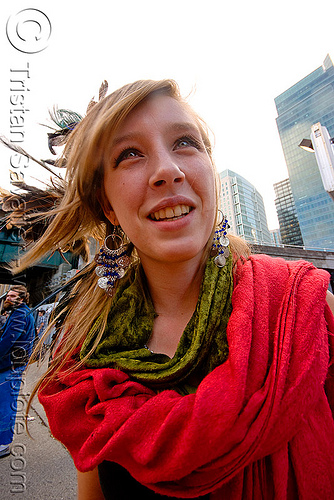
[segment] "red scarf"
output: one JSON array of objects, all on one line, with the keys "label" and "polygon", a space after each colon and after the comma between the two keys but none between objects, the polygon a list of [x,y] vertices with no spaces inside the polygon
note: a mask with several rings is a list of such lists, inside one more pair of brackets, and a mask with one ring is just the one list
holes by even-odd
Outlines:
[{"label": "red scarf", "polygon": [[118,370],[106,368],[80,370],[69,375],[59,374],[56,380],[39,392],[39,399],[45,408],[53,435],[68,448],[78,469],[82,471],[91,470],[104,460],[114,461],[127,469],[139,482],[161,494],[190,498],[212,492],[211,499],[297,498],[306,499],[334,499],[334,423],[329,401],[334,403],[334,344],[333,339],[334,319],[325,301],[329,278],[328,273],[317,269],[305,262],[288,262],[263,256],[253,256],[238,267],[232,300],[233,311],[228,324],[229,359],[205,377],[194,395],[182,396],[170,389],[157,394]]}]

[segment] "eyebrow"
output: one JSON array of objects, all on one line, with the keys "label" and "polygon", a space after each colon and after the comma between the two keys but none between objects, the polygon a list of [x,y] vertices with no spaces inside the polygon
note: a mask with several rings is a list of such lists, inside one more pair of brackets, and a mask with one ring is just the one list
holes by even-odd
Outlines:
[{"label": "eyebrow", "polygon": [[[168,133],[176,131],[177,132],[181,132],[189,130],[196,132],[200,135],[200,131],[196,124],[191,122],[175,122],[177,123],[172,123],[166,126],[166,132]],[[112,141],[111,147],[114,147],[123,142],[131,141],[145,136],[147,135],[140,132],[131,132],[118,137],[115,137]]]}]

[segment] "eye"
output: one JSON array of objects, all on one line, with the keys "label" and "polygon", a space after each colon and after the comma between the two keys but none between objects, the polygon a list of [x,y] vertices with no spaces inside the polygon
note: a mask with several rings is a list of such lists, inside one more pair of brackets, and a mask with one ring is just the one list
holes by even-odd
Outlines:
[{"label": "eye", "polygon": [[123,161],[129,159],[140,157],[142,157],[142,154],[135,148],[130,148],[128,147],[122,151],[114,161],[115,161],[115,167],[116,167]]},{"label": "eye", "polygon": [[201,150],[202,146],[201,142],[197,139],[191,136],[183,136],[175,141],[174,147],[183,149],[183,148],[194,147],[199,150]]}]

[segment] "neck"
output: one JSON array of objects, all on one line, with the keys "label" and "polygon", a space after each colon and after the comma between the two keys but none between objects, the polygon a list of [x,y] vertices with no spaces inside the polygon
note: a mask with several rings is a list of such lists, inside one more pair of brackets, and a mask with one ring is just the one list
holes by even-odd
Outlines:
[{"label": "neck", "polygon": [[156,312],[160,315],[166,315],[170,314],[174,316],[190,310],[193,312],[196,306],[199,294],[204,268],[203,262],[198,258],[190,261],[167,264],[163,263],[142,262],[143,267],[147,280],[151,296]]},{"label": "neck", "polygon": [[142,261],[143,268],[146,276],[151,296],[157,316],[155,319],[150,339],[147,343],[147,347],[154,352],[164,353],[171,357],[173,357],[184,329],[192,316],[197,304],[204,268],[200,259],[175,264],[155,263]]}]

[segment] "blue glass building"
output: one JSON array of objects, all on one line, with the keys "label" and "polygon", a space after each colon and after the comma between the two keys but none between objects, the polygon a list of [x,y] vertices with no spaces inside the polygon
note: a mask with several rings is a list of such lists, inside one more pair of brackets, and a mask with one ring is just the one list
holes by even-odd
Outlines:
[{"label": "blue glass building", "polygon": [[305,247],[334,249],[334,202],[324,189],[316,160],[315,155],[305,151],[298,147],[303,138],[310,138],[311,126],[318,122],[327,128],[330,136],[334,137],[334,66],[328,55],[321,66],[277,97],[275,103],[278,115],[276,121],[288,170],[291,187],[303,240]]},{"label": "blue glass building", "polygon": [[230,225],[230,232],[243,238],[249,243],[266,244],[271,244],[271,235],[268,227],[263,198],[252,184],[240,175],[228,169],[219,174],[221,181],[221,189],[220,208],[227,217]]},{"label": "blue glass building", "polygon": [[297,216],[296,209],[289,179],[286,179],[273,185],[276,197],[275,200],[276,209],[279,223],[280,231],[281,243],[288,245],[303,246],[303,241]]}]

